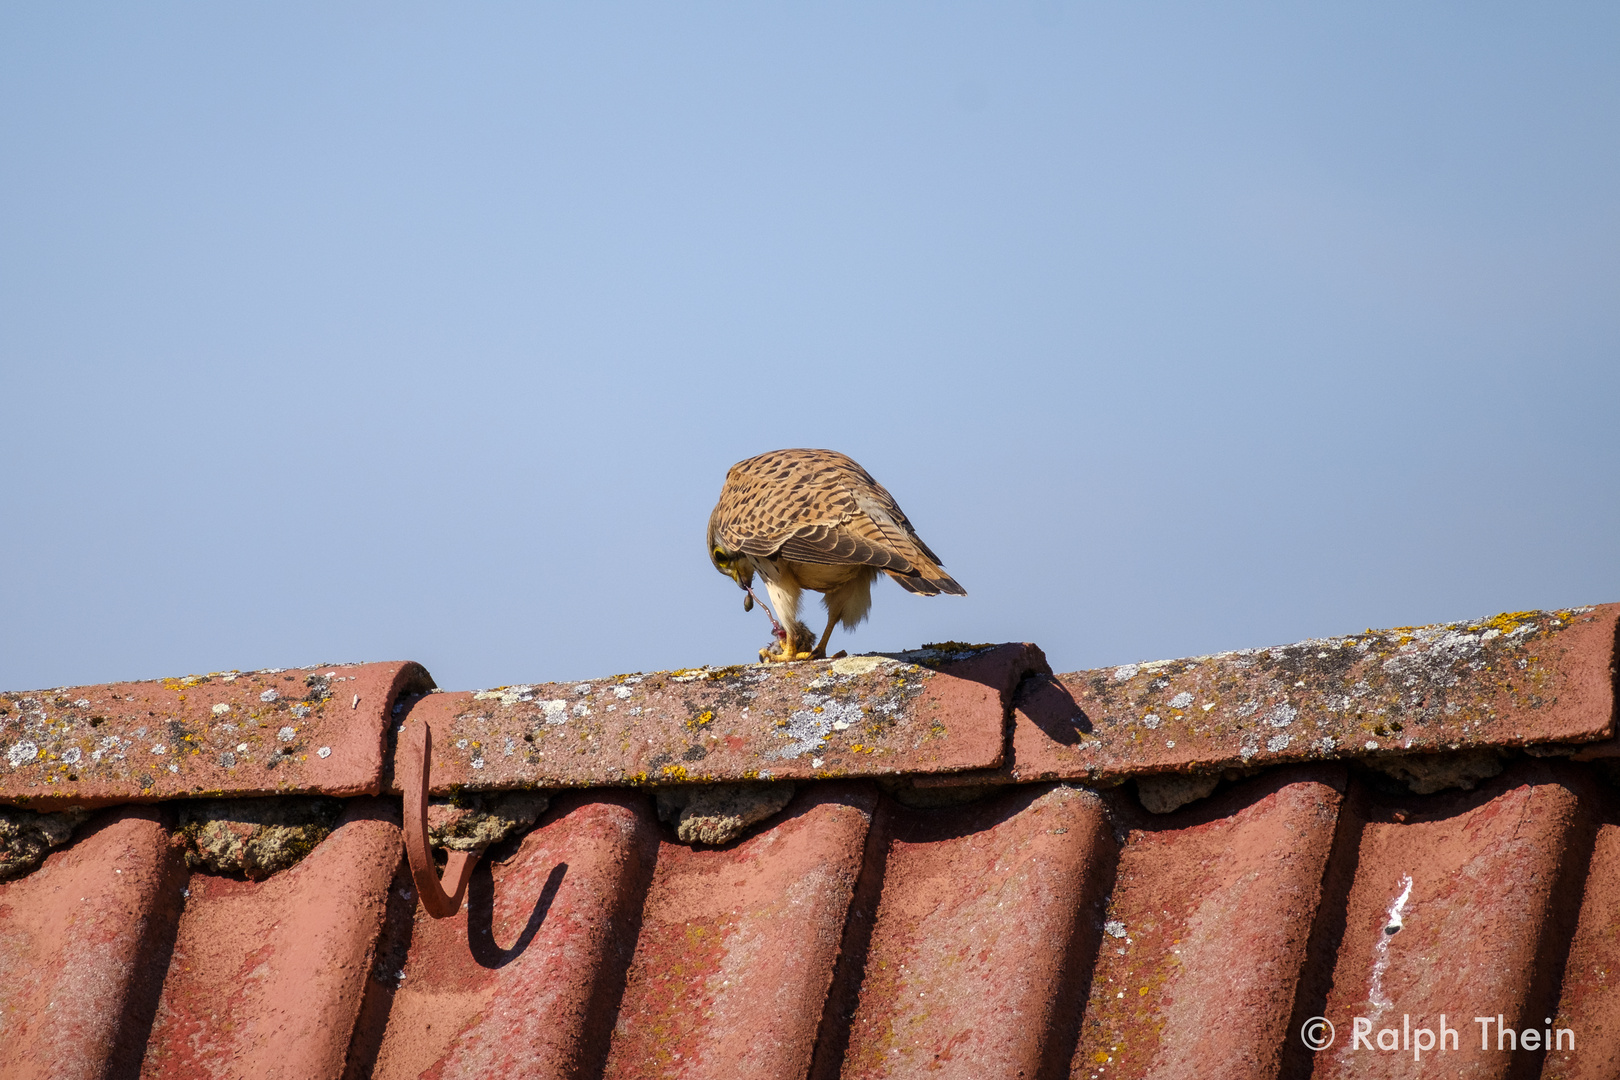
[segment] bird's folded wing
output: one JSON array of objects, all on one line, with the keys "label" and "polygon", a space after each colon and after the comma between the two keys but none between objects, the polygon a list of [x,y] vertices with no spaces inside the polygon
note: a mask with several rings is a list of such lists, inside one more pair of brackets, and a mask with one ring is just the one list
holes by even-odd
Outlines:
[{"label": "bird's folded wing", "polygon": [[905,573],[915,568],[904,552],[885,542],[886,538],[871,523],[857,520],[846,523],[825,523],[801,527],[783,539],[779,550],[783,557],[802,562],[831,565],[866,565]]}]

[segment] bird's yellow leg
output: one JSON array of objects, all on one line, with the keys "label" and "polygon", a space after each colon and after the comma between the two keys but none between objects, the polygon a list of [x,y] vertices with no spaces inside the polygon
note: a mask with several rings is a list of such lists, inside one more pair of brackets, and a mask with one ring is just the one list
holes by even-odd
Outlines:
[{"label": "bird's yellow leg", "polygon": [[834,627],[838,620],[838,615],[830,612],[827,626],[817,645],[811,654],[812,659],[825,659],[827,645]]}]

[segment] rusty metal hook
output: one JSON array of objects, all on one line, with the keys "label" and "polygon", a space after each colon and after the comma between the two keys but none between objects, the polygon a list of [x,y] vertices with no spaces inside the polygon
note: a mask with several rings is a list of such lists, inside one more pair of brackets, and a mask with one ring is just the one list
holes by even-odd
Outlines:
[{"label": "rusty metal hook", "polygon": [[406,724],[401,740],[404,836],[408,859],[418,895],[424,908],[431,917],[440,919],[454,916],[460,909],[479,852],[449,851],[442,882],[433,861],[428,836],[427,811],[431,758],[431,731],[425,722]]}]

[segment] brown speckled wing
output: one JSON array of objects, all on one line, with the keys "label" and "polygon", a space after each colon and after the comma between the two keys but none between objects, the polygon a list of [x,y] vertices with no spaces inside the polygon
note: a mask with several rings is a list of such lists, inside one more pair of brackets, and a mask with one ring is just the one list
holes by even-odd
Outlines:
[{"label": "brown speckled wing", "polygon": [[730,470],[715,513],[719,536],[728,547],[760,557],[780,556],[803,562],[837,565],[869,565],[883,569],[911,591],[964,593],[960,586],[940,569],[936,555],[920,540],[891,495],[851,458],[831,450],[794,449],[775,451],[739,463]]}]

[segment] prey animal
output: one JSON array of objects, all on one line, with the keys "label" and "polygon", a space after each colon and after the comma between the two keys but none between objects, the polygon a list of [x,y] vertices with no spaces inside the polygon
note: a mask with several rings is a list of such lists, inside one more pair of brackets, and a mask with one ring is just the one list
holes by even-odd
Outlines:
[{"label": "prey animal", "polygon": [[[761,661],[776,662],[823,658],[834,626],[840,622],[851,631],[869,614],[871,584],[882,571],[911,593],[966,595],[966,591],[942,569],[938,556],[922,541],[892,496],[849,456],[831,450],[784,449],[746,459],[731,468],[707,526],[708,550],[714,566],[746,591],[745,611],[753,605],[752,583],[756,574],[762,579],[775,612],[776,647],[760,649]],[[803,590],[821,591],[829,617],[818,643],[798,615]]]}]

